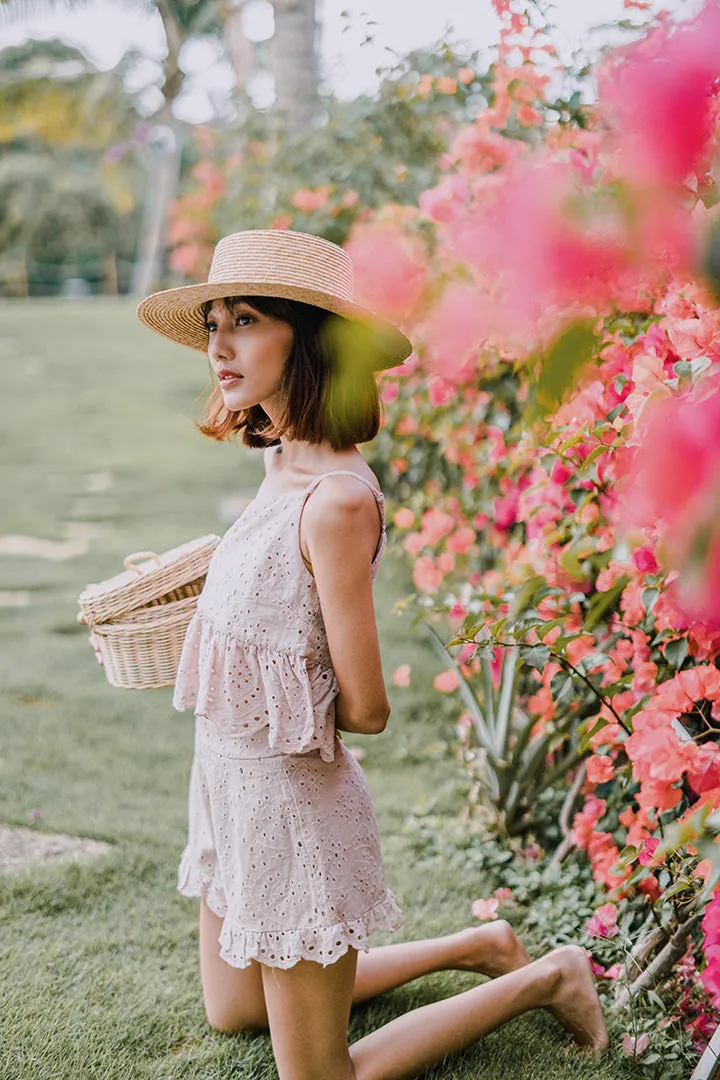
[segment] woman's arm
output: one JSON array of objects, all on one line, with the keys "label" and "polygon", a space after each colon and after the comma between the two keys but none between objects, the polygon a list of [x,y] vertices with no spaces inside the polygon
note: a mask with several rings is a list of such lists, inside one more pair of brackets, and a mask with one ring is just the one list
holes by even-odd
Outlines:
[{"label": "woman's arm", "polygon": [[316,582],[332,663],[340,688],[335,704],[336,728],[351,733],[376,734],[383,731],[391,712],[384,681],[373,599],[372,559],[379,541],[379,520],[376,500],[369,491],[348,487],[341,478],[327,477],[306,502],[302,517],[302,528]]}]

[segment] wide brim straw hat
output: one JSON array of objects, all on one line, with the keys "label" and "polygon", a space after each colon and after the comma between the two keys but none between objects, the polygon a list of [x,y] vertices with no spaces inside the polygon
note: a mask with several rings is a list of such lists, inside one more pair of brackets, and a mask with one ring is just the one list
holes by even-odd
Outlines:
[{"label": "wide brim straw hat", "polygon": [[341,246],[314,235],[292,230],[242,230],[222,238],[216,245],[207,282],[156,292],[141,301],[137,309],[138,317],[153,330],[174,341],[206,353],[208,348],[208,335],[202,308],[205,302],[232,296],[268,296],[300,301],[329,311],[341,317],[361,324],[371,332],[372,370],[381,370],[398,365],[412,353],[412,343],[397,327],[371,310],[356,303],[353,298],[353,264],[349,255]]}]

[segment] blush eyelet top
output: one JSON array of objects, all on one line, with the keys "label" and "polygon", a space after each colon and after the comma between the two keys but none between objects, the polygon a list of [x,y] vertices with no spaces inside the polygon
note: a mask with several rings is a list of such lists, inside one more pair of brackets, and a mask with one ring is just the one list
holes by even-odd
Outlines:
[{"label": "blush eyelet top", "polygon": [[195,706],[195,713],[216,724],[232,739],[266,740],[261,733],[265,728],[269,753],[298,754],[318,749],[323,761],[335,760],[334,702],[339,689],[330,656],[315,579],[303,560],[299,542],[299,523],[306,500],[324,476],[342,474],[354,476],[374,491],[379,511],[381,531],[371,570],[374,579],[387,541],[384,496],[364,475],[340,468],[314,478],[305,489],[272,493],[261,484],[257,494],[215,547],[193,618],[188,626],[179,663],[172,704],[179,712]]}]

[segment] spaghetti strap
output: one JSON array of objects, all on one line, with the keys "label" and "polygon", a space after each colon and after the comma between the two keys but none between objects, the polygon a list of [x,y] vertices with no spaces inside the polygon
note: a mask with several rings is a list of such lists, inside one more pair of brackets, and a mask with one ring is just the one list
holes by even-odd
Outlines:
[{"label": "spaghetti strap", "polygon": [[359,473],[353,471],[342,469],[338,469],[327,472],[319,476],[314,478],[306,488],[304,493],[306,498],[323,478],[330,475],[341,474],[345,474],[352,475],[363,481],[373,491],[376,496],[383,498],[383,493],[378,490],[373,483]]},{"label": "spaghetti strap", "polygon": [[[299,540],[300,519],[307,499],[320,481],[327,476],[331,475],[342,474],[352,475],[359,479],[370,488],[375,496],[380,517],[381,530],[380,536],[372,562],[374,568],[384,548],[386,539],[386,523],[385,518],[384,495],[373,483],[359,473],[344,469],[329,471],[313,479],[305,489],[299,513],[298,530],[298,546]],[[309,566],[301,552],[303,563],[309,571]]]}]

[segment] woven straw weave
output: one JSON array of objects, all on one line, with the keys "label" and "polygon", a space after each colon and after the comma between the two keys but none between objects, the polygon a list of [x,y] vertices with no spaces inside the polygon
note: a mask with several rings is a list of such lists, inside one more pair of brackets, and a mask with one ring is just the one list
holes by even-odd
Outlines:
[{"label": "woven straw weave", "polygon": [[152,552],[137,552],[125,557],[126,570],[102,582],[88,584],[78,598],[82,618],[96,638],[107,678],[111,685],[122,688],[147,689],[174,685],[187,627],[197,607],[197,599],[204,584],[210,560],[220,537],[215,534],[208,534],[160,554]]},{"label": "woven straw weave", "polygon": [[381,370],[398,365],[410,356],[413,344],[397,327],[379,315],[353,301],[354,280],[352,259],[342,247],[315,235],[291,230],[245,230],[222,238],[216,246],[207,282],[154,293],[142,300],[137,309],[138,317],[152,329],[170,339],[207,353],[208,335],[202,312],[203,302],[236,295],[281,297],[314,305],[361,324],[369,332],[372,343],[372,370]]}]

